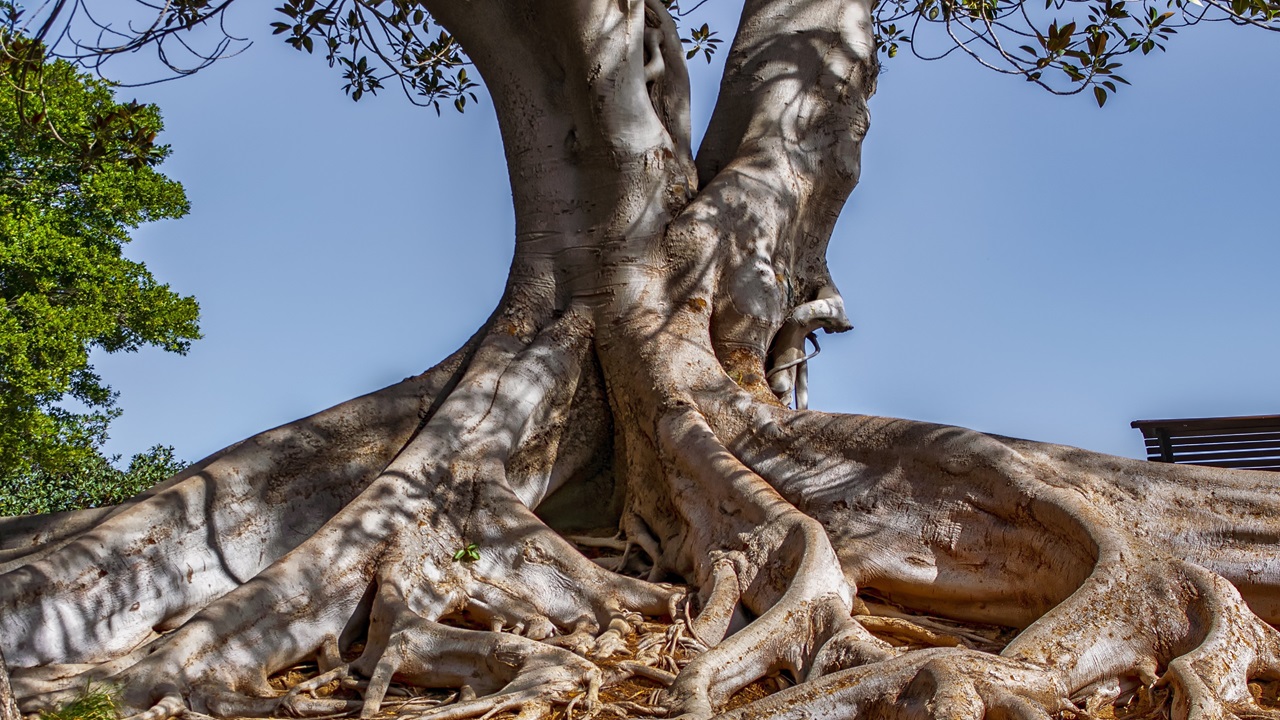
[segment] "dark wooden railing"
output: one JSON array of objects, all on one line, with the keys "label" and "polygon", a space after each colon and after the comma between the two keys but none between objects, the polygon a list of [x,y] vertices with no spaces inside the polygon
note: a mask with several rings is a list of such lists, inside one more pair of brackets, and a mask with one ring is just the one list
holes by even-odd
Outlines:
[{"label": "dark wooden railing", "polygon": [[1149,461],[1191,464],[1228,468],[1280,471],[1280,415],[1261,416],[1133,421],[1130,426],[1142,431]]}]

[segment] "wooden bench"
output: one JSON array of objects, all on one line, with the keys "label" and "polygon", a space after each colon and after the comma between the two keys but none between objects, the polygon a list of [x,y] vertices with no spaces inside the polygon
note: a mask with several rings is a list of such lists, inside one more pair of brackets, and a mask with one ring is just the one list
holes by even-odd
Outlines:
[{"label": "wooden bench", "polygon": [[1132,421],[1131,426],[1142,432],[1149,461],[1191,464],[1228,468],[1280,471],[1280,415],[1260,416]]}]

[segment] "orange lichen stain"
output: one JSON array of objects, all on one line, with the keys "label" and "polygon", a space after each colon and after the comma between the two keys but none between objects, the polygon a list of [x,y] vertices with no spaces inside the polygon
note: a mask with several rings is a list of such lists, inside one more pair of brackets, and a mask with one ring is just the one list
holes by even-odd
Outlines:
[{"label": "orange lichen stain", "polygon": [[707,301],[705,299],[698,297],[688,299],[686,304],[693,312],[700,313],[705,310],[708,305]]},{"label": "orange lichen stain", "polygon": [[[603,687],[600,691],[601,711],[614,716],[618,713],[609,713],[609,706],[621,702],[635,703],[641,705],[651,705],[663,688],[657,683],[645,678],[634,677]],[[559,712],[563,713],[563,708],[556,708]]]},{"label": "orange lichen stain", "polygon": [[1112,705],[1104,705],[1098,708],[1092,713],[1092,717],[1101,720],[1115,720],[1116,716],[1114,708]]},{"label": "orange lichen stain", "polygon": [[[1095,716],[1101,718],[1113,718],[1117,720],[1163,720],[1170,717],[1172,701],[1172,693],[1168,687],[1151,689],[1144,687],[1139,687],[1136,692],[1121,702],[1099,708]],[[1111,715],[1103,714],[1110,711]]]},{"label": "orange lichen stain", "polygon": [[729,698],[721,712],[727,712],[747,705],[762,699],[782,689],[782,683],[778,678],[771,676],[757,680],[743,688]]},{"label": "orange lichen stain", "polygon": [[[286,691],[318,674],[318,670],[314,663],[301,663],[271,676],[268,681],[273,688],[279,691]],[[335,680],[333,689],[337,688],[338,684]],[[332,694],[332,689],[326,694]]]},{"label": "orange lichen stain", "polygon": [[727,375],[737,384],[761,402],[782,406],[782,404],[769,388],[765,379],[763,359],[758,353],[746,348],[735,348],[729,352],[727,356],[722,358],[722,365]]},{"label": "orange lichen stain", "polygon": [[1258,705],[1267,709],[1280,709],[1280,681],[1274,681],[1256,680],[1250,682],[1248,686],[1251,694]]}]

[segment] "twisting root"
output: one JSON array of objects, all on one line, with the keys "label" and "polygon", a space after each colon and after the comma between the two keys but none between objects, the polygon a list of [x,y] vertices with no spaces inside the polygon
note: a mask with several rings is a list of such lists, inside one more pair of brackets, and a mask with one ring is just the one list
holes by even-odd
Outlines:
[{"label": "twisting root", "polygon": [[1202,599],[1201,614],[1209,629],[1196,647],[1169,662],[1167,671],[1158,684],[1173,688],[1172,719],[1177,720],[1191,718],[1280,717],[1280,712],[1260,706],[1247,685],[1252,678],[1280,679],[1280,633],[1254,616],[1243,603],[1237,590],[1225,580],[1192,565],[1186,574],[1199,576],[1194,580]]},{"label": "twisting root", "polygon": [[[742,687],[777,670],[786,670],[799,678],[891,654],[890,648],[850,620],[853,592],[821,527],[797,511],[726,451],[698,413],[689,410],[672,414],[662,426],[661,445],[672,460],[676,505],[686,518],[690,544],[701,549],[695,562],[715,559],[699,574],[709,577],[705,622],[700,616],[689,625],[714,646],[688,663],[665,694],[664,706],[692,717],[707,717]],[[725,639],[739,601],[760,617]],[[714,514],[722,516],[712,523],[705,518]]]},{"label": "twisting root", "polygon": [[[532,701],[566,703],[575,693],[586,693],[590,707],[597,701],[602,673],[592,663],[565,650],[515,635],[449,627],[426,619],[411,610],[400,593],[389,584],[383,584],[375,604],[370,638],[363,654],[349,668],[370,678],[360,716],[367,718],[378,715],[393,674],[416,686],[471,688],[482,696],[439,711],[448,717],[473,717],[520,707]],[[335,670],[317,679],[329,682],[344,675],[346,670]]]},{"label": "twisting root", "polygon": [[624,672],[623,677],[616,678],[619,680],[629,676],[640,676],[654,681],[668,688],[674,681],[677,675],[644,664],[627,661],[618,664],[618,668]]},{"label": "twisting root", "polygon": [[280,700],[279,708],[282,713],[293,716],[302,716],[307,714],[301,710],[302,703],[301,695],[305,693],[314,698],[316,690],[335,681],[343,682],[350,677],[350,664],[343,663],[314,677],[299,683],[290,688]]},{"label": "twisting root", "polygon": [[142,713],[126,718],[126,720],[168,720],[182,714],[186,709],[185,702],[180,694],[174,692],[165,695],[150,709]]},{"label": "twisting root", "polygon": [[936,631],[902,618],[884,617],[868,615],[857,615],[853,619],[870,632],[877,635],[889,635],[906,640],[909,643],[938,647],[972,647],[969,641],[961,635]]},{"label": "twisting root", "polygon": [[765,717],[775,720],[793,720],[822,718],[873,717],[885,720],[904,720],[942,716],[959,720],[981,720],[985,717],[1025,720],[1049,720],[1053,714],[1076,709],[1064,697],[1064,690],[1046,672],[1031,665],[968,650],[939,648],[916,651],[883,661],[837,672],[781,691],[756,702],[721,715],[721,720],[744,720]]},{"label": "twisting root", "polygon": [[[247,439],[198,462],[167,481],[118,506],[72,514],[49,529],[47,537],[36,534],[38,550],[18,552],[0,566],[0,640],[13,667],[116,661],[163,632],[175,629],[207,605],[235,589],[312,535],[375,478],[433,409],[433,401],[456,381],[474,342],[424,374]],[[83,518],[97,521],[86,528]]]}]

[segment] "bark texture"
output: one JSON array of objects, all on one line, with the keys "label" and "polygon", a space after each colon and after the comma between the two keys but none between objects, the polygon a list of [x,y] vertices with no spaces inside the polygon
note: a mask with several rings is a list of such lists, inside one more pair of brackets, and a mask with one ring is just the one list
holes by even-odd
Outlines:
[{"label": "bark texture", "polygon": [[748,0],[707,136],[696,156],[690,144],[687,77],[677,30],[661,1],[432,0],[427,8],[464,46],[491,90],[505,143],[516,215],[515,251],[506,292],[494,314],[465,347],[423,375],[238,443],[121,507],[0,522],[0,643],[22,711],[54,707],[93,682],[117,686],[122,707],[139,717],[377,714],[387,709],[441,718],[597,713],[625,716],[1004,718],[1090,717],[1112,704],[1149,711],[1164,697],[1174,718],[1280,717],[1253,688],[1280,678],[1280,583],[1280,496],[1265,473],[1158,465],[904,420],[806,411],[806,337],[850,328],[824,253],[836,217],[855,184],[877,70],[867,0]]}]

